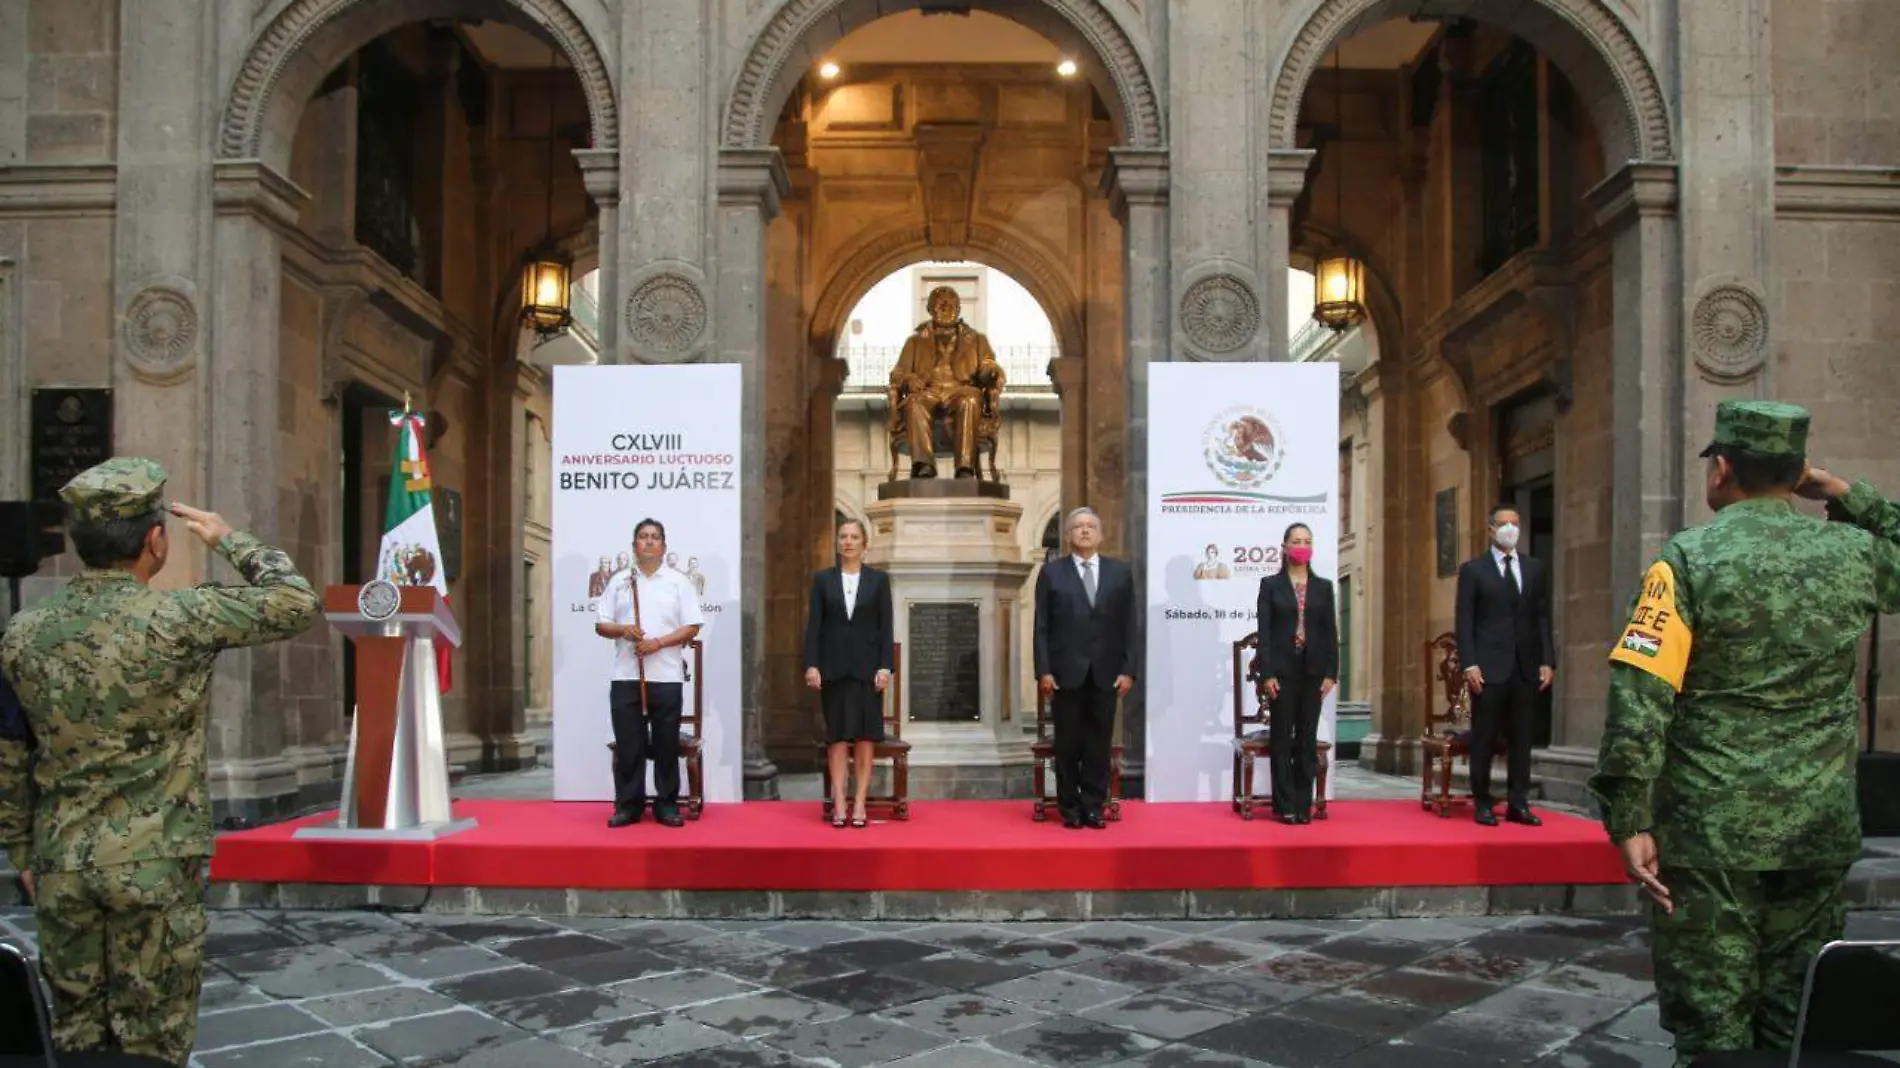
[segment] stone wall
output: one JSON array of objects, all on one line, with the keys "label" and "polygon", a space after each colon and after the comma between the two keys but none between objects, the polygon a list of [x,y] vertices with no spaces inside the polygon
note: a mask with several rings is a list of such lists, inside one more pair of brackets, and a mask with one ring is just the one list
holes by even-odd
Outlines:
[{"label": "stone wall", "polygon": [[[1900,7],[1862,0],[1819,0],[1806,6],[1774,5],[1772,27],[1777,190],[1772,242],[1776,283],[1767,295],[1773,349],[1768,371],[1771,395],[1809,406],[1815,416],[1810,448],[1813,461],[1847,478],[1867,478],[1888,497],[1900,497],[1900,457],[1892,430],[1900,421],[1900,393],[1893,388],[1894,343],[1900,336],[1900,191],[1892,179],[1900,159],[1900,76],[1892,62],[1900,47]],[[1883,749],[1900,742],[1900,693],[1890,684],[1881,700],[1878,727]],[[1900,664],[1900,624],[1890,618],[1884,624],[1879,661],[1889,679]]]}]

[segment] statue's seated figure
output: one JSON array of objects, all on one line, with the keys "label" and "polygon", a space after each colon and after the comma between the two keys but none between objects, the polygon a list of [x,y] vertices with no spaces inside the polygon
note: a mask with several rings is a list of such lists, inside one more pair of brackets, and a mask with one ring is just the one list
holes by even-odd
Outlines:
[{"label": "statue's seated figure", "polygon": [[931,318],[919,326],[906,343],[891,375],[887,391],[892,459],[891,480],[896,480],[899,451],[910,453],[912,479],[936,478],[939,428],[949,440],[956,478],[979,478],[978,449],[989,449],[991,481],[998,480],[995,455],[1001,423],[1000,401],[1006,378],[986,337],[960,319],[960,299],[954,289],[946,286],[933,289],[926,302]]}]

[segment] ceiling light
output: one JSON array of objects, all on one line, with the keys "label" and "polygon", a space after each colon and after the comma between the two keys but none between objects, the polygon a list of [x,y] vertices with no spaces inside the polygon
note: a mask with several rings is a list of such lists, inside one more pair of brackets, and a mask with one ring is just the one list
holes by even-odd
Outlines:
[{"label": "ceiling light", "polygon": [[834,79],[840,74],[840,66],[835,61],[825,61],[819,68],[819,73],[821,77],[828,80]]},{"label": "ceiling light", "polygon": [[1072,77],[1077,73],[1078,67],[1076,63],[1073,59],[1063,59],[1058,64],[1056,68],[1057,73],[1063,77]]}]

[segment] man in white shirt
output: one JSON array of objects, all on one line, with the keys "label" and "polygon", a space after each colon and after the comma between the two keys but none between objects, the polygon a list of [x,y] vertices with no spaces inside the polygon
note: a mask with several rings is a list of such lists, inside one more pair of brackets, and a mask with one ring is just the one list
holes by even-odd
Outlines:
[{"label": "man in white shirt", "polygon": [[1500,734],[1507,740],[1507,821],[1532,826],[1542,824],[1529,805],[1533,709],[1537,694],[1550,688],[1554,678],[1555,653],[1551,620],[1550,588],[1542,562],[1519,551],[1521,520],[1515,508],[1503,504],[1492,509],[1490,521],[1491,547],[1462,566],[1458,575],[1454,633],[1472,699],[1469,763],[1476,822],[1490,827],[1497,824],[1491,787],[1491,768]]},{"label": "man in white shirt", "polygon": [[646,762],[653,761],[655,789],[653,806],[657,821],[672,828],[684,825],[678,809],[680,770],[680,725],[685,674],[684,651],[700,630],[704,620],[693,585],[679,571],[661,565],[665,554],[665,531],[661,522],[647,517],[634,527],[635,567],[617,572],[608,582],[598,602],[596,633],[615,642],[616,660],[610,690],[610,706],[616,749],[615,809],[607,825],[616,828],[639,822],[645,807]]}]

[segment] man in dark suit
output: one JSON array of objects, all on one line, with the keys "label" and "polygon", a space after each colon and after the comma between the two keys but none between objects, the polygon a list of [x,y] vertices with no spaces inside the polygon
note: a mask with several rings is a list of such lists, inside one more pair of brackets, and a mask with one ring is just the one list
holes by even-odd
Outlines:
[{"label": "man in dark suit", "polygon": [[1124,562],[1096,554],[1103,533],[1098,515],[1088,508],[1072,510],[1066,524],[1072,555],[1046,561],[1037,580],[1034,617],[1034,662],[1040,691],[1052,701],[1058,808],[1065,827],[1104,829],[1110,751],[1118,698],[1129,691],[1136,676],[1137,623],[1132,572]]},{"label": "man in dark suit", "polygon": [[1478,824],[1496,825],[1490,784],[1491,765],[1500,728],[1508,739],[1508,821],[1535,826],[1542,822],[1530,810],[1528,799],[1533,708],[1538,692],[1548,689],[1554,678],[1555,658],[1548,579],[1542,564],[1517,552],[1522,521],[1515,509],[1503,505],[1493,508],[1490,519],[1491,546],[1487,552],[1464,563],[1458,576],[1455,631],[1459,654],[1473,701],[1470,747],[1470,779]]}]

